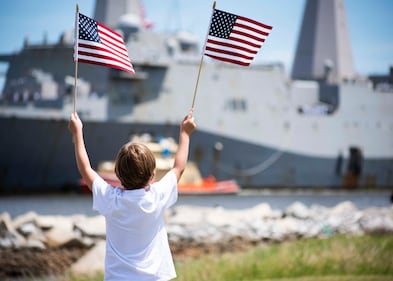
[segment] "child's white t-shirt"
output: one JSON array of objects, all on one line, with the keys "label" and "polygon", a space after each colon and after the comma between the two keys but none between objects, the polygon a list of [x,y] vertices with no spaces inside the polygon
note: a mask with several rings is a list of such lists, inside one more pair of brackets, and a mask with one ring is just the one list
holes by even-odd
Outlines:
[{"label": "child's white t-shirt", "polygon": [[158,182],[151,185],[149,189],[124,190],[118,187],[114,188],[99,177],[94,180],[92,188],[93,196],[93,208],[102,214],[106,221],[106,246],[105,269],[105,281],[114,280],[118,281],[127,280],[149,281],[154,280],[169,280],[176,277],[175,269],[169,246],[167,232],[165,228],[164,211],[177,201],[177,178],[171,170]]}]

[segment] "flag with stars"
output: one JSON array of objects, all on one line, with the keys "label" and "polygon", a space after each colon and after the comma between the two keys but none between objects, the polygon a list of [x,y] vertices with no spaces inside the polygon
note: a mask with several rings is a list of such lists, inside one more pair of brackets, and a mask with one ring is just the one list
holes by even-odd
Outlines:
[{"label": "flag with stars", "polygon": [[272,29],[272,26],[267,25],[251,19],[225,12],[220,10],[214,9],[212,17],[209,31],[205,45],[204,51],[204,55],[211,57],[215,59],[236,64],[243,66],[248,66],[256,55],[259,50]]},{"label": "flag with stars", "polygon": [[76,22],[74,56],[75,61],[105,66],[122,70],[135,74],[133,67],[129,58],[128,53],[121,35],[102,24],[82,14],[77,13]]}]

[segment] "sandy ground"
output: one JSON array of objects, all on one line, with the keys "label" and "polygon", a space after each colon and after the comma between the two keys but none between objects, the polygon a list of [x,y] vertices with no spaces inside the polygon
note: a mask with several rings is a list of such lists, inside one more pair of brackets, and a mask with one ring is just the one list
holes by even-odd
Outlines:
[{"label": "sandy ground", "polygon": [[[71,248],[61,249],[54,249],[42,250],[34,249],[0,249],[0,280],[31,280],[23,278],[27,278],[47,276],[57,276],[62,275],[89,249]],[[186,242],[170,245],[174,259],[181,259],[187,257],[197,257],[203,254],[210,253],[215,253],[220,254],[226,252],[232,252],[247,249],[255,245],[240,238],[236,238],[231,241],[225,243],[207,244],[191,244]]]},{"label": "sandy ground", "polygon": [[58,275],[63,273],[88,250],[85,249],[71,248],[65,249],[50,249],[46,250],[30,249],[0,249],[0,280],[12,278],[29,277],[36,277],[48,275]]}]

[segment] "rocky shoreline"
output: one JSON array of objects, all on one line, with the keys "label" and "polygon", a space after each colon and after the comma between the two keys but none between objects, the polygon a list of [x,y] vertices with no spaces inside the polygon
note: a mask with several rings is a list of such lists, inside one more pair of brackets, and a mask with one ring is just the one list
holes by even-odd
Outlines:
[{"label": "rocky shoreline", "polygon": [[[269,204],[263,203],[249,209],[241,210],[231,210],[218,207],[214,208],[208,207],[180,206],[170,209],[166,215],[167,227],[171,248],[175,259],[185,256],[196,256],[206,253],[218,253],[241,250],[265,242],[280,242],[297,239],[318,238],[326,238],[339,234],[359,235],[368,234],[393,234],[393,206],[384,208],[372,208],[360,210],[348,200],[331,208],[315,205],[308,207],[299,202],[295,202],[284,210],[273,210]],[[102,216],[87,217],[83,215],[67,216],[56,216],[38,215],[32,211],[12,219],[8,213],[0,214],[0,279],[28,276],[59,275],[67,272],[71,272],[76,275],[90,275],[103,270],[105,247],[105,222]]]}]

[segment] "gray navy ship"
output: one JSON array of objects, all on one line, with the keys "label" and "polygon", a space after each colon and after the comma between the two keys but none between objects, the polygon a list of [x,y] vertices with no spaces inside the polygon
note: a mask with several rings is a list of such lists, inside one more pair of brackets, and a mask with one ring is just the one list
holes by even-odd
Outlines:
[{"label": "gray navy ship", "polygon": [[[198,88],[195,116],[199,127],[193,136],[190,149],[190,159],[196,163],[204,177],[212,175],[218,179],[234,179],[243,187],[300,187],[393,186],[393,113],[392,68],[387,76],[359,78],[354,72],[345,11],[344,0],[307,0],[291,78],[289,78],[282,64],[253,64],[247,68],[221,62],[205,60]],[[200,42],[191,34],[182,32],[174,33],[155,32],[142,15],[139,0],[96,0],[94,19],[122,33],[134,67],[136,75],[108,68],[79,63],[77,110],[84,123],[85,140],[92,165],[96,169],[101,162],[114,159],[119,147],[134,135],[147,134],[154,138],[171,137],[177,139],[180,121],[190,107],[201,55]],[[69,116],[73,111],[74,64],[73,59],[73,32],[64,32],[57,43],[32,45],[26,42],[18,53],[1,55],[0,60],[9,64],[0,105],[0,192],[37,191],[59,191],[79,184],[80,177],[76,167],[70,133],[67,129]]]}]

